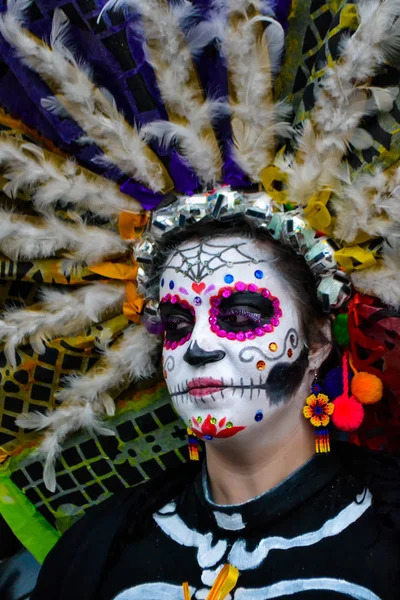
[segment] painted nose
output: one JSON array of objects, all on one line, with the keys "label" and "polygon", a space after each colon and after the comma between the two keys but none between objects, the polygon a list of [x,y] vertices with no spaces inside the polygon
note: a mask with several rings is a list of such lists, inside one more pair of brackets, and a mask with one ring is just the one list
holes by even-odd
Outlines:
[{"label": "painted nose", "polygon": [[221,360],[225,357],[226,353],[221,350],[208,351],[204,350],[198,345],[197,340],[194,343],[190,345],[188,349],[185,353],[183,357],[184,361],[193,366],[199,367],[209,363],[216,362]]}]

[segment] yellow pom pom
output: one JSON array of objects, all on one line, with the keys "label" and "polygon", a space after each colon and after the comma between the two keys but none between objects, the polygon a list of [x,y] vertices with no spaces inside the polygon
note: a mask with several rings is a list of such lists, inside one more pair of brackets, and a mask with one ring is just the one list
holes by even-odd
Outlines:
[{"label": "yellow pom pom", "polygon": [[377,402],[382,398],[383,390],[383,386],[381,380],[374,375],[366,372],[358,372],[352,380],[351,385],[352,394],[363,404],[372,404]]}]

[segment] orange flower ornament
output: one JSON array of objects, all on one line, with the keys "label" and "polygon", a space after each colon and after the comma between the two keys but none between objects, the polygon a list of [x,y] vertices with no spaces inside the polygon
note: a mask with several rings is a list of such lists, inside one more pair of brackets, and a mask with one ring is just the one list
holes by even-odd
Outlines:
[{"label": "orange flower ornament", "polygon": [[321,393],[315,394],[314,393],[306,398],[306,404],[303,409],[303,413],[306,418],[310,420],[311,424],[315,427],[326,427],[330,421],[330,417],[334,410],[334,405],[330,401],[327,395]]}]

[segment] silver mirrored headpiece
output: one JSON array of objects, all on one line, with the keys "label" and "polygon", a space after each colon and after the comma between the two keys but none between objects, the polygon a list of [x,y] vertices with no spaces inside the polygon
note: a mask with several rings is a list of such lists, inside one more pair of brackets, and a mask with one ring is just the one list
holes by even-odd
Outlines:
[{"label": "silver mirrored headpiece", "polygon": [[351,296],[351,285],[349,277],[342,271],[335,259],[336,246],[333,241],[312,229],[305,218],[301,209],[297,209],[284,212],[280,206],[274,205],[269,195],[264,192],[252,193],[244,193],[232,190],[229,186],[223,186],[212,192],[178,197],[176,201],[155,211],[149,229],[134,249],[135,258],[139,264],[138,282],[139,290],[144,292],[148,281],[150,268],[158,244],[166,234],[180,231],[189,226],[208,220],[233,220],[236,216],[243,215],[253,220],[258,227],[266,229],[274,239],[291,248],[298,254],[303,256],[316,280],[318,297],[325,313],[340,306]]}]

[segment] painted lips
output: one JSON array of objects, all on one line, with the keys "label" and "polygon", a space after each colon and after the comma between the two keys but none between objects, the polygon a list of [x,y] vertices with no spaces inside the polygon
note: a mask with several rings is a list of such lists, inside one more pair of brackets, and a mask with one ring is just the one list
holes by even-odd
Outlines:
[{"label": "painted lips", "polygon": [[225,387],[222,381],[211,378],[196,378],[188,383],[188,391],[190,395],[198,397],[216,393]]}]

